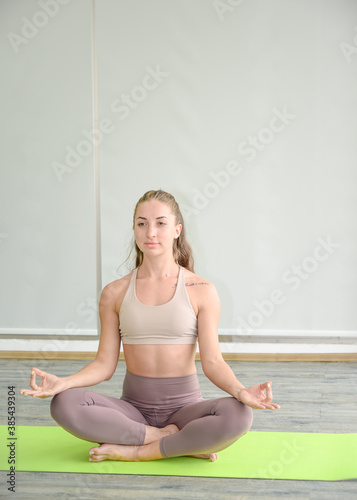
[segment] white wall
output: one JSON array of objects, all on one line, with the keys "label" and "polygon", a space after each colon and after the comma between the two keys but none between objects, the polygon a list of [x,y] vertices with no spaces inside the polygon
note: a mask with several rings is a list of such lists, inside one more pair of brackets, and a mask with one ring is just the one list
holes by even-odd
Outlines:
[{"label": "white wall", "polygon": [[[222,300],[220,334],[234,336],[222,339],[222,350],[265,352],[331,350],[335,352],[356,351],[356,242],[356,160],[357,2],[345,0],[249,0],[149,0],[103,0],[94,3],[95,32],[91,32],[91,2],[76,0],[64,2],[47,24],[16,53],[6,34],[20,31],[24,15],[30,19],[40,8],[38,2],[2,2],[2,53],[10,74],[2,84],[12,97],[5,103],[8,120],[1,137],[6,137],[2,163],[8,181],[3,184],[6,215],[0,229],[6,235],[0,248],[4,276],[2,298],[5,315],[0,326],[15,338],[16,328],[62,330],[68,321],[78,324],[79,334],[91,334],[95,329],[93,298],[97,289],[119,276],[115,269],[125,260],[131,239],[131,216],[136,201],[146,190],[160,188],[173,192],[183,209],[196,258],[196,272],[216,284]],[[65,146],[78,147],[84,128],[91,130],[93,118],[101,130],[99,157],[85,156],[78,167],[54,174],[53,161],[65,162]],[[101,231],[96,230],[102,251],[95,250],[95,210],[100,200]],[[322,344],[283,344],[299,337],[321,338]],[[77,342],[62,349],[92,349],[94,343]],[[251,339],[272,336],[270,345],[251,344]],[[91,34],[94,40],[95,78],[92,83]],[[92,84],[99,103],[92,117]],[[100,186],[95,176],[95,163],[100,161]],[[19,314],[15,299],[19,297],[26,312]],[[35,341],[23,341],[26,348],[38,348]],[[102,268],[95,276],[95,255]],[[26,208],[8,211],[12,203]],[[101,193],[95,198],[94,185]],[[7,292],[15,282],[15,292]],[[21,83],[13,76],[16,70]]]},{"label": "white wall", "polygon": [[[2,346],[12,346],[11,338],[21,339],[15,345],[25,350],[28,336],[62,335],[66,333],[96,335],[96,313],[84,316],[82,303],[89,297],[96,298],[93,154],[85,155],[81,161],[70,153],[84,138],[81,131],[92,128],[93,117],[92,104],[91,3],[84,0],[54,5],[48,12],[36,1],[16,1],[1,1],[0,7],[2,76],[0,85],[2,90],[1,151],[1,221],[0,272],[1,276],[0,299],[0,332],[10,337]],[[58,176],[67,160],[79,165],[65,176]]]}]

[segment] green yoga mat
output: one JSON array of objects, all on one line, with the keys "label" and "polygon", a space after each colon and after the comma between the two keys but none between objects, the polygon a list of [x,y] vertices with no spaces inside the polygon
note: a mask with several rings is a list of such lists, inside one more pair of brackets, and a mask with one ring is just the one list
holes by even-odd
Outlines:
[{"label": "green yoga mat", "polygon": [[285,479],[294,480],[322,480],[333,481],[357,478],[357,434],[298,433],[250,431],[228,448],[218,453],[219,457],[215,462],[201,459],[186,457],[166,459],[149,462],[128,462],[108,461],[96,463],[89,462],[88,449],[97,445],[76,438],[59,427],[20,426],[16,427],[15,435],[16,439],[10,437],[6,426],[0,426],[1,444],[0,470],[9,471],[8,459],[15,456],[16,464],[16,471],[29,471],[152,475],[193,476],[208,477]]}]

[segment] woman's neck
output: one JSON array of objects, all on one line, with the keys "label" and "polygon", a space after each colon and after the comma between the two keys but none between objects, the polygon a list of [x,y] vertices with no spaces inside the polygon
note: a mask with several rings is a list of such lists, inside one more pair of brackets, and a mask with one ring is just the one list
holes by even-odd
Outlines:
[{"label": "woman's neck", "polygon": [[161,259],[157,262],[144,258],[140,268],[139,274],[141,278],[147,278],[160,279],[166,277],[178,276],[179,270],[179,265],[172,259],[169,261],[165,261]]}]

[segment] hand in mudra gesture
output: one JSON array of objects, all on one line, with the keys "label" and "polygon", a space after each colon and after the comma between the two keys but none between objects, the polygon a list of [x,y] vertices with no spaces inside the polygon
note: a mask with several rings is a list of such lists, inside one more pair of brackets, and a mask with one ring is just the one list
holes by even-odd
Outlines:
[{"label": "hand in mudra gesture", "polygon": [[270,410],[280,409],[280,406],[278,404],[272,403],[272,391],[271,386],[272,382],[268,382],[260,384],[256,384],[244,389],[239,392],[239,400],[246,405],[255,409],[272,409]]},{"label": "hand in mudra gesture", "polygon": [[[55,375],[45,372],[36,368],[32,368],[30,380],[30,386],[32,390],[21,389],[19,394],[30,395],[34,397],[45,398],[53,396],[67,389],[67,385],[64,379],[60,378]],[[41,382],[39,386],[36,383],[36,376],[38,376],[41,378]]]}]

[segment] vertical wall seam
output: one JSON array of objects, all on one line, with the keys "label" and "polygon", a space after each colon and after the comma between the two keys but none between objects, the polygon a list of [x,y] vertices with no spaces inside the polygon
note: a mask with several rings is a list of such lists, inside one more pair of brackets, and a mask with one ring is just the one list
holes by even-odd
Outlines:
[{"label": "vertical wall seam", "polygon": [[[94,207],[95,213],[96,263],[96,299],[99,300],[102,288],[102,271],[101,266],[102,262],[101,247],[101,216],[100,193],[100,171],[99,148],[99,141],[93,141],[93,156],[94,178]],[[93,124],[93,130],[99,130],[98,106],[97,69],[97,51],[96,28],[96,1],[92,0],[92,24],[91,29],[92,41],[92,45],[91,49],[92,53],[92,102]],[[99,338],[100,332],[100,321],[99,314],[97,314],[97,335]]]}]

